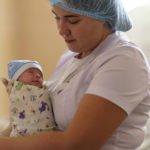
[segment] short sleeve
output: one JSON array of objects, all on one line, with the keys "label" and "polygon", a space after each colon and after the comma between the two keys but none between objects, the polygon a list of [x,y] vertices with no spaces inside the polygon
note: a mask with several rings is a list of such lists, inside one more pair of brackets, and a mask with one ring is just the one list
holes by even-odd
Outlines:
[{"label": "short sleeve", "polygon": [[97,70],[86,93],[92,94],[105,98],[113,103],[117,105],[127,112],[129,115],[135,107],[147,96],[148,84],[148,74],[146,65],[143,57],[136,49],[135,53],[133,50],[129,50],[125,51],[125,50],[120,51],[120,52],[116,51],[116,55],[115,52],[110,57],[106,57],[108,58],[103,63]]}]

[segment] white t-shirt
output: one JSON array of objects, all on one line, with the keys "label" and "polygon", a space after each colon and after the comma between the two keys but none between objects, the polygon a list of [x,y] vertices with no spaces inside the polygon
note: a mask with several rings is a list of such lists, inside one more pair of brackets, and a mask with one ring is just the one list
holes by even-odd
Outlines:
[{"label": "white t-shirt", "polygon": [[134,44],[129,42],[122,37],[118,36],[117,33],[113,33],[102,43],[89,55],[82,59],[78,59],[74,57],[77,54],[69,51],[64,54],[60,60],[50,80],[51,84],[50,88],[55,118],[59,129],[63,131],[67,128],[72,119],[83,96],[87,93],[94,94],[98,96],[103,97],[114,103],[120,107],[127,112],[128,116],[118,128],[112,136],[107,142],[101,150],[134,150],[138,148],[142,142],[144,138],[145,134],[145,126],[148,118],[148,114],[150,109],[149,82],[149,66],[144,56],[140,50]]}]

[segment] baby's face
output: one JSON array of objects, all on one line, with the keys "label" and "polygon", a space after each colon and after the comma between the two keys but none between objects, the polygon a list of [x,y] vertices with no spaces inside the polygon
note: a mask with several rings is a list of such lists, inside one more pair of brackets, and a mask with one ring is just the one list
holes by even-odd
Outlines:
[{"label": "baby's face", "polygon": [[43,79],[41,71],[36,68],[30,68],[28,69],[21,74],[18,79],[18,81],[31,85],[36,86],[40,88],[42,87]]}]

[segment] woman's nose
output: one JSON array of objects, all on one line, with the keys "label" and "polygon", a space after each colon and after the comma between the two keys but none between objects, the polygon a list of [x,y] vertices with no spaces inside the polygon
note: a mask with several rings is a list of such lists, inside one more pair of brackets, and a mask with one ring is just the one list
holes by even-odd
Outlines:
[{"label": "woman's nose", "polygon": [[61,21],[60,21],[58,25],[59,34],[64,37],[65,34],[66,36],[70,34],[70,30],[68,26],[65,22]]}]

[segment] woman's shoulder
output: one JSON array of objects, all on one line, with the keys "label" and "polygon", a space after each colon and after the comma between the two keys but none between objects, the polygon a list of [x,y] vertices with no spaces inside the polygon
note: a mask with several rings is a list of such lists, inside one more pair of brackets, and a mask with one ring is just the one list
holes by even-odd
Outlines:
[{"label": "woman's shoulder", "polygon": [[99,51],[98,49],[97,54],[100,58],[102,56],[103,58],[107,58],[117,56],[123,56],[127,57],[127,56],[131,58],[136,59],[137,57],[141,57],[141,59],[146,59],[144,54],[142,50],[134,43],[129,40],[127,36],[123,34],[123,35],[116,33],[111,35],[104,41],[103,46],[99,46]]},{"label": "woman's shoulder", "polygon": [[99,46],[95,53],[96,57],[94,61],[92,62],[94,63],[93,65],[98,67],[103,66],[103,67],[107,65],[105,64],[111,64],[111,66],[118,64],[118,65],[133,64],[131,65],[135,64],[138,68],[138,66],[143,66],[149,68],[149,64],[147,59],[141,49],[133,43],[121,37],[116,36],[116,35],[112,37],[109,37],[104,44],[103,47]]}]

